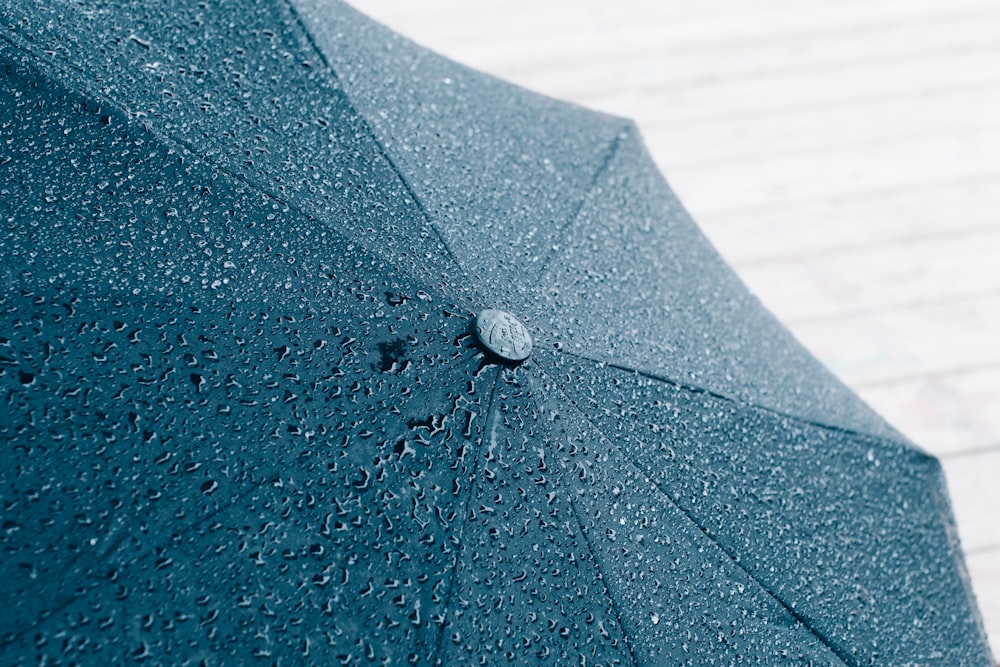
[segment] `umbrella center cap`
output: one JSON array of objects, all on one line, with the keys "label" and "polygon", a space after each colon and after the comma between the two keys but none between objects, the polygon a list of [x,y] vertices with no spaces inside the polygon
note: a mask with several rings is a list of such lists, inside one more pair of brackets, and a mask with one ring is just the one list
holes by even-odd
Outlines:
[{"label": "umbrella center cap", "polygon": [[497,356],[505,360],[515,362],[523,361],[530,356],[532,349],[532,339],[527,329],[516,317],[504,311],[491,309],[481,311],[476,319],[476,333],[479,340],[485,348]]}]

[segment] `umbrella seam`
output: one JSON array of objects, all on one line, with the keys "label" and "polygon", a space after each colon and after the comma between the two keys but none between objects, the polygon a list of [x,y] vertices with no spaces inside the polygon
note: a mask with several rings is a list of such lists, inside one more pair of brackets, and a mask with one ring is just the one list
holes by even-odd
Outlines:
[{"label": "umbrella seam", "polygon": [[[213,518],[229,510],[253,493],[267,485],[280,479],[280,475],[270,475],[233,498],[231,502],[214,510],[172,533],[171,538],[184,535]],[[17,639],[1,644],[8,645],[24,639],[26,635],[38,629],[49,620],[78,600],[84,595],[75,591],[60,602],[45,610],[45,616],[36,619],[26,628],[18,632]],[[99,560],[104,562],[119,550],[123,543],[130,535],[124,531],[100,556]],[[138,562],[150,555],[168,541],[144,550],[130,560],[120,563],[120,567],[126,567]],[[110,581],[106,578],[94,580],[98,587]],[[84,593],[94,589],[88,588]]]},{"label": "umbrella seam", "polygon": [[[91,84],[70,68],[57,60],[44,57],[29,45],[20,43],[16,36],[0,32],[0,42],[5,43],[18,52],[23,53],[34,59],[34,62],[23,62],[24,66],[34,71],[73,94],[70,84],[75,84],[83,92],[114,110],[130,124],[150,133],[166,147],[202,160],[208,167],[215,169],[255,192],[286,206],[295,213],[311,221],[323,224],[320,220],[306,211],[221,165],[173,135],[150,127],[140,126],[132,121],[124,104],[114,96],[97,92]],[[19,640],[42,624],[48,619],[38,619],[18,634]],[[234,503],[274,479],[270,478],[256,485],[234,500]],[[197,526],[216,512],[194,522],[180,531],[185,532]],[[78,597],[74,595],[63,601],[56,609],[62,609],[71,604]],[[351,240],[324,224],[335,237],[345,242]],[[497,382],[490,400],[491,410]],[[37,66],[35,62],[46,64],[48,68]],[[443,625],[438,643],[440,648],[443,631]],[[146,556],[150,551],[146,550],[138,558]],[[478,449],[475,462],[478,466]],[[229,509],[230,505],[218,511]],[[450,599],[451,587],[447,598]]]},{"label": "umbrella seam", "polygon": [[[141,128],[163,142],[167,147],[192,156],[199,159],[212,168],[216,169],[253,190],[283,205],[312,222],[318,222],[328,228],[335,237],[347,243],[351,240],[303,209],[243,176],[216,162],[212,158],[196,149],[186,141],[167,132],[162,132],[150,125],[141,124]],[[109,94],[99,92],[70,67],[55,59],[45,57],[26,44],[21,44],[16,37],[6,34],[0,34],[0,39],[15,49],[29,55],[39,62],[45,63],[77,84],[83,92],[92,95],[94,99],[105,102],[130,122],[132,121],[128,108],[122,101]],[[39,71],[45,78],[54,80],[55,84],[65,86],[65,82],[54,76],[48,76],[49,72]],[[38,70],[32,63],[24,63],[27,67]]]},{"label": "umbrella seam", "polygon": [[733,566],[741,571],[763,591],[791,615],[793,619],[817,639],[841,662],[850,667],[855,665],[820,632],[809,624],[806,619],[789,606],[768,587],[742,566],[733,555],[718,542],[706,528],[689,513],[673,501],[668,492],[649,476],[645,469],[633,460],[624,449],[616,446],[609,436],[571,399],[562,391],[538,361],[534,359],[534,365],[552,384],[562,397],[612,450],[621,453],[622,457],[642,476],[644,480],[658,490],[667,502],[684,516],[713,544],[732,561]]},{"label": "umbrella seam", "polygon": [[460,272],[464,274],[464,270],[439,228],[433,223],[427,210],[408,180],[403,174],[389,154],[382,142],[367,119],[350,100],[350,96],[347,87],[339,84],[339,78],[322,49],[320,48],[291,0],[284,0],[284,3],[315,54],[323,64],[324,70],[342,92],[350,107],[362,124],[378,150],[381,157],[386,161],[416,205],[425,223],[429,226],[445,249],[446,254]]},{"label": "umbrella seam", "polygon": [[[214,510],[194,520],[177,531],[172,535],[177,536],[184,535],[213,518],[231,509],[240,502],[268,484],[274,483],[281,478],[280,474],[275,472],[231,498],[229,503]],[[36,619],[17,634],[17,640],[13,640],[3,645],[8,645],[24,638],[24,636],[42,626],[45,622],[70,605],[81,596],[74,594],[69,594],[66,598],[48,610],[48,615],[43,618]],[[118,551],[128,534],[124,532],[100,554],[99,560],[105,561]],[[162,542],[142,551],[130,561],[121,564],[126,566],[139,561],[163,546]],[[431,368],[432,376],[436,376],[443,372],[444,368]]]},{"label": "umbrella seam", "polygon": [[569,501],[572,512],[588,550],[589,551],[603,588],[605,597],[609,600],[617,620],[622,633],[623,640],[635,667],[639,667],[639,663],[629,640],[627,629],[623,621],[620,609],[614,597],[608,588],[596,553],[593,547],[588,534],[581,521],[575,501],[571,498]]},{"label": "umbrella seam", "polygon": [[[553,248],[541,265],[535,276],[535,280],[539,280],[546,275],[559,244],[573,227],[594,191],[600,178],[607,170],[619,151],[626,135],[634,135],[636,130],[635,122],[629,120],[624,122],[617,130],[601,163],[595,171],[589,183],[575,208],[566,219],[565,227],[558,231],[559,236],[552,244]],[[464,273],[464,269],[452,251],[442,232],[432,221],[429,213],[407,179],[397,165],[365,116],[358,111],[356,105],[350,105],[367,130],[383,157],[390,166],[416,204],[418,208],[456,266]],[[283,0],[316,54],[322,62],[327,73],[338,83],[339,79],[322,48],[318,45],[295,6],[293,0]],[[350,94],[346,86],[339,86],[349,100]]]},{"label": "umbrella seam", "polygon": [[601,163],[595,171],[590,182],[571,215],[567,219],[565,227],[559,231],[558,237],[552,240],[551,248],[535,277],[535,281],[539,282],[548,275],[552,263],[560,249],[561,244],[575,226],[587,204],[597,189],[599,181],[608,170],[621,149],[624,139],[635,134],[635,126],[633,122],[627,121],[619,128],[609,145],[607,153]]},{"label": "umbrella seam", "polygon": [[[455,557],[447,591],[444,598],[442,621],[438,633],[435,651],[435,658],[440,661],[445,631],[447,626],[452,598],[454,591],[464,545],[462,541],[465,526],[468,521],[468,514],[474,492],[481,455],[483,436],[480,436],[472,461],[472,474],[469,479],[469,485],[463,510]],[[483,428],[484,432],[491,427],[491,423],[495,419],[497,404],[495,400],[502,371],[502,367],[498,367],[494,378],[493,385],[487,405],[486,416]]]},{"label": "umbrella seam", "polygon": [[746,407],[838,434],[848,435],[868,442],[905,447],[908,451],[922,459],[936,460],[936,458],[917,448],[913,443],[836,426],[799,416],[752,402],[740,400],[711,389],[689,384],[667,377],[612,362],[606,362],[563,349],[562,353],[599,365],[604,366],[666,384],[693,394],[702,394],[723,400],[737,406]]},{"label": "umbrella seam", "polygon": [[[257,491],[267,485],[280,481],[281,477],[280,473],[275,473],[267,476],[258,483],[252,485],[241,493],[232,498],[228,504],[194,520],[174,533],[174,536],[184,535],[217,516],[231,509]],[[101,556],[102,560],[114,553],[128,535],[124,534]],[[136,562],[157,550],[160,546],[154,546],[140,553],[132,562]],[[430,376],[435,377],[447,369],[443,367],[430,369]],[[72,603],[77,597],[72,597],[67,600],[55,610],[57,611]],[[48,618],[40,620],[25,632],[29,632],[45,622]]]},{"label": "umbrella seam", "polygon": [[[100,102],[105,103],[131,124],[154,136],[167,147],[182,153],[187,153],[252,190],[282,205],[311,222],[319,223],[336,238],[350,244],[353,240],[296,204],[282,197],[246,176],[232,170],[196,148],[188,142],[168,132],[159,130],[151,124],[136,124],[123,101],[112,95],[99,91],[77,71],[57,59],[48,57],[14,35],[3,32],[0,36],[0,40],[14,49],[31,57],[34,61],[23,65],[38,72],[43,77],[67,89],[70,94],[75,94],[69,84],[75,84],[80,92],[85,93]],[[371,137],[380,154],[410,193],[409,187],[392,162],[385,154],[378,141]],[[438,231],[428,220],[420,202],[414,198],[414,202],[432,231],[440,238]],[[462,271],[446,243],[441,239],[450,260]],[[367,122],[355,111],[356,115],[367,129]],[[43,63],[47,68],[38,67],[34,63]]]}]

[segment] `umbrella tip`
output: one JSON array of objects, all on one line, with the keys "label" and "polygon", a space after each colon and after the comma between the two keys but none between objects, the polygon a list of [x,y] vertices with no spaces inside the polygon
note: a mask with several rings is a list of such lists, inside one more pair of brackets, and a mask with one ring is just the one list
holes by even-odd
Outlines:
[{"label": "umbrella tip", "polygon": [[521,362],[528,358],[532,351],[532,339],[526,327],[514,316],[508,312],[494,309],[487,309],[480,312],[477,317],[475,329],[478,340],[489,352],[503,360],[511,362]]}]

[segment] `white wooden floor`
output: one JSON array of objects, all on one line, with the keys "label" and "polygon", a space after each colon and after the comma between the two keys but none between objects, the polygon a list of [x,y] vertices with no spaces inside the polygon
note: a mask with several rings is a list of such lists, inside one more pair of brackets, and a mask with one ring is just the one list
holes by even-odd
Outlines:
[{"label": "white wooden floor", "polygon": [[486,3],[458,0],[353,0],[356,7],[421,43],[458,60],[547,94],[636,119],[664,173],[712,240],[758,296],[812,351],[895,425],[943,461],[973,581],[996,655],[1000,656],[1000,325],[1000,5],[994,0],[501,0]]}]

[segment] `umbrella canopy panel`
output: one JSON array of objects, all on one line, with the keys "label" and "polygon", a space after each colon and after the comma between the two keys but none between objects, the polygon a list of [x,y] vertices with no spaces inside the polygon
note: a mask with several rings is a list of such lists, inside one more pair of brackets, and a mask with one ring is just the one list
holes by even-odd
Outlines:
[{"label": "umbrella canopy panel", "polygon": [[[659,605],[665,637],[692,628],[691,646],[662,639],[625,611],[607,587],[591,544],[612,517],[597,500],[614,492],[595,464],[607,457],[576,433],[570,439],[542,420],[534,395],[480,353],[469,328],[475,302],[414,281],[334,233],[145,131],[110,108],[99,108],[23,67],[7,69],[2,96],[18,136],[36,143],[7,163],[8,219],[40,223],[6,227],[10,290],[0,296],[5,332],[5,432],[4,493],[20,520],[7,522],[3,553],[17,567],[5,583],[4,649],[10,663],[58,660],[111,664],[127,657],[166,664],[208,656],[245,662],[257,658],[321,664],[365,659],[451,664],[477,654],[556,663],[568,659],[631,665],[640,654],[771,661],[791,653],[838,665],[829,649],[671,505],[650,529],[671,532],[672,575],[648,599],[682,597],[683,604]],[[740,589],[739,606],[716,593]],[[105,180],[119,158],[126,170]],[[597,524],[581,524],[580,511]]]},{"label": "umbrella canopy panel", "polygon": [[[4,641],[37,645],[19,655],[114,662],[148,653],[167,663],[192,657],[168,638],[200,634],[204,653],[268,653],[270,644],[294,643],[297,652],[316,637],[286,631],[303,605],[334,621],[325,631],[355,639],[382,624],[417,628],[441,611],[446,574],[455,567],[449,525],[461,517],[474,458],[469,449],[491,381],[476,378],[478,351],[465,344],[469,304],[413,283],[382,260],[180,149],[167,146],[107,107],[99,109],[27,72],[7,73],[2,97],[5,117],[26,148],[5,165],[7,285],[1,297],[5,338],[3,490],[11,520],[3,540],[5,561],[13,566],[5,583]],[[274,637],[229,647],[239,628],[273,626]],[[417,639],[397,644],[430,660],[434,641]],[[68,626],[80,641],[55,639]],[[386,604],[389,591],[407,604]]]},{"label": "umbrella canopy panel", "polygon": [[719,256],[683,208],[648,155],[632,123],[548,99],[457,64],[416,45],[335,0],[295,0],[298,13],[353,104],[364,115],[457,257],[486,297],[534,320],[568,349],[638,367],[650,373],[683,379],[746,401],[846,429],[896,438],[901,437],[817,362],[751,294]]},{"label": "umbrella canopy panel", "polygon": [[[4,522],[4,660],[11,663],[220,660],[311,663],[512,661],[522,663],[689,664],[989,664],[989,655],[970,595],[937,464],[901,439],[813,361],[753,299],[709,247],[653,167],[630,124],[541,98],[446,62],[399,39],[339,4],[175,3],[9,4],[3,8],[0,183],[6,289],[0,296]],[[478,349],[471,326],[486,307],[514,311],[536,337],[533,358],[510,369]]]}]

